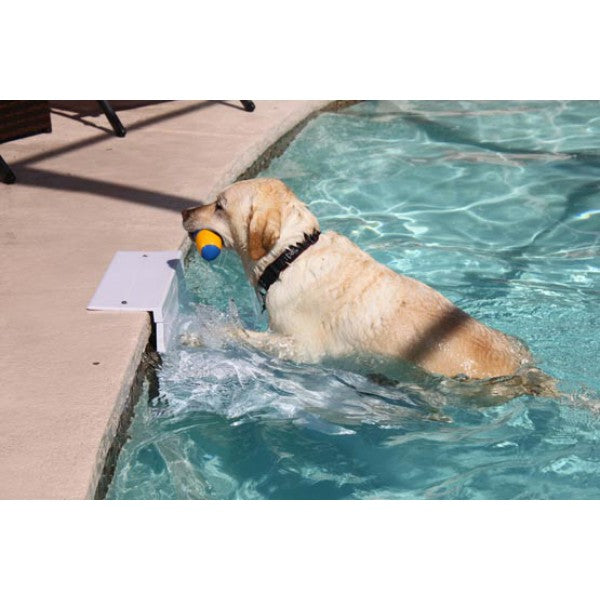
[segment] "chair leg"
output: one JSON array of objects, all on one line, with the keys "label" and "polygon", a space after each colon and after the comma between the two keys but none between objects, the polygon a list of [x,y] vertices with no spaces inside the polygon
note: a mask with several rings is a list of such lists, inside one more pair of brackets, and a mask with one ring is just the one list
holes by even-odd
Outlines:
[{"label": "chair leg", "polygon": [[0,155],[0,179],[3,183],[7,184],[11,184],[15,182],[16,178],[14,174],[6,162],[5,162]]},{"label": "chair leg", "polygon": [[126,133],[126,129],[122,124],[116,113],[110,104],[106,101],[97,101],[110,123],[117,137],[125,137]]},{"label": "chair leg", "polygon": [[253,101],[249,100],[242,100],[240,101],[242,104],[244,109],[248,112],[253,112],[255,109],[255,105]]}]

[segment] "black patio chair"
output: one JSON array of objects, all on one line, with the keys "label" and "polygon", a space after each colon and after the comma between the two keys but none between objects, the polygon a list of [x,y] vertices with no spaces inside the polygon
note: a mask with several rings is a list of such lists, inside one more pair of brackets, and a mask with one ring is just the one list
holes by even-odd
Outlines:
[{"label": "black patio chair", "polygon": [[0,179],[3,183],[7,184],[11,184],[15,182],[16,178],[14,174],[8,165],[3,159],[0,154]]}]

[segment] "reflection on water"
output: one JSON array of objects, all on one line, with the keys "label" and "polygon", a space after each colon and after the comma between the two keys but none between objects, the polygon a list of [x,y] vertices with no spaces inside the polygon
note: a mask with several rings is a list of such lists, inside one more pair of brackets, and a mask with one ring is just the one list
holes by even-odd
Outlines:
[{"label": "reflection on water", "polygon": [[235,256],[226,252],[210,266],[192,254],[186,274],[189,293],[182,306],[180,333],[201,336],[205,346],[195,348],[179,345],[165,357],[160,374],[160,396],[141,399],[108,496],[116,498],[600,498],[600,380],[597,358],[600,354],[600,104],[595,102],[369,102],[315,118],[264,175],[282,178],[313,209],[324,230],[333,229],[347,236],[390,268],[430,284],[476,318],[526,341],[542,368],[559,380],[560,398],[521,396],[500,404],[410,370],[394,374],[394,381],[340,365],[300,365],[278,360],[225,339],[221,324],[235,321],[254,329],[266,329],[266,320]]}]

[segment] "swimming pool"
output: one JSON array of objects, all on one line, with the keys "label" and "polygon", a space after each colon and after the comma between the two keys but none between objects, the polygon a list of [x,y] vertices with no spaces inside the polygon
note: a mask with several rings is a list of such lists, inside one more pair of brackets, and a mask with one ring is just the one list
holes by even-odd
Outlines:
[{"label": "swimming pool", "polygon": [[[476,318],[526,341],[543,369],[560,380],[561,399],[523,396],[493,407],[435,388],[422,388],[407,379],[391,387],[340,367],[292,364],[229,342],[220,337],[218,323],[240,321],[248,328],[266,329],[266,318],[245,278],[239,259],[229,252],[210,265],[192,251],[186,271],[188,294],[182,301],[179,331],[200,333],[207,346],[195,349],[178,345],[166,355],[159,373],[160,394],[146,393],[137,404],[127,443],[123,448],[106,498],[332,498],[492,499],[527,498],[600,498],[600,102],[395,102],[362,102],[336,113],[323,113],[309,123],[281,156],[260,175],[282,178],[319,218],[322,230],[332,229],[344,234],[390,268],[430,284]],[[431,407],[439,408],[446,421],[426,418]]]}]

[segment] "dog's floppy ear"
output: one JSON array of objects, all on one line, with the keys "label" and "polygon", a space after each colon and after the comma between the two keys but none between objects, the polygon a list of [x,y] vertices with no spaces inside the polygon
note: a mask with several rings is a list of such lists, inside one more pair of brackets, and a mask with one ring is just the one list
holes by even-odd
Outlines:
[{"label": "dog's floppy ear", "polygon": [[265,208],[254,208],[249,222],[248,231],[248,248],[249,254],[252,260],[256,261],[265,256],[273,247],[279,238],[281,222],[281,213],[279,207],[271,207]]}]

